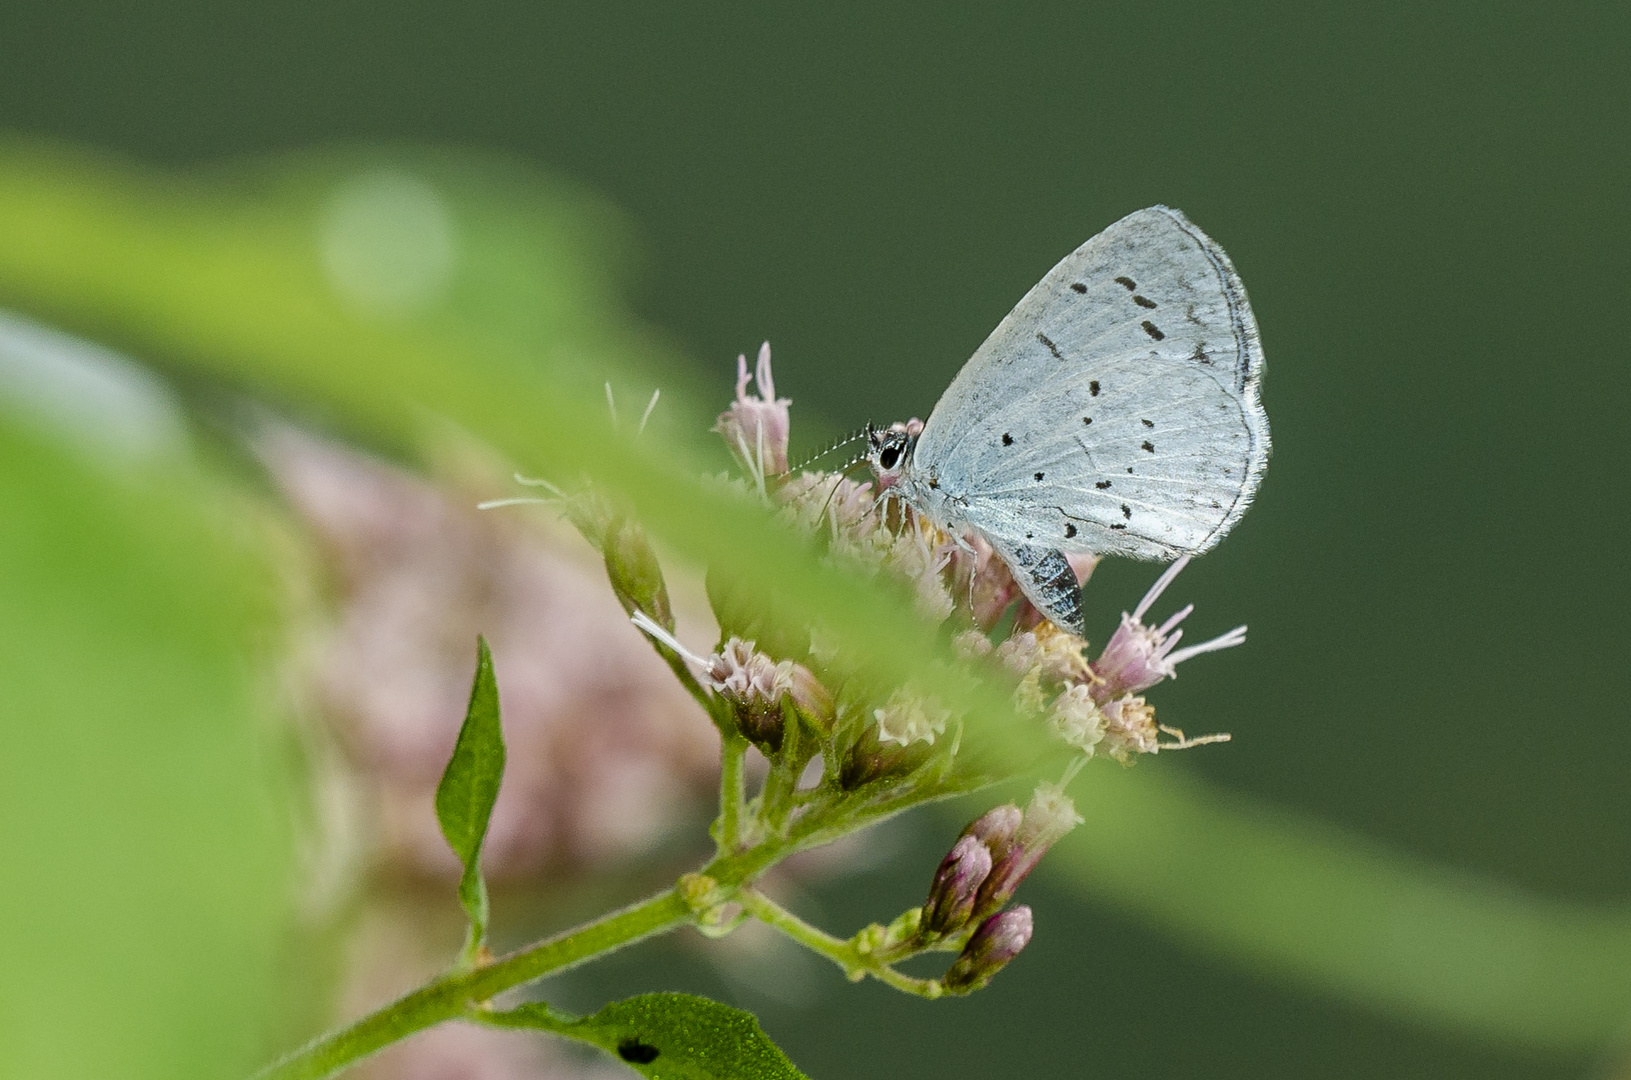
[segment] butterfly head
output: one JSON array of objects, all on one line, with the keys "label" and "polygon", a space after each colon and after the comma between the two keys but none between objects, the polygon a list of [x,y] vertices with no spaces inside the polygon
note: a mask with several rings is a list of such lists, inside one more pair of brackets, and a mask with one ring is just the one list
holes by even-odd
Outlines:
[{"label": "butterfly head", "polygon": [[907,468],[916,444],[921,424],[911,425],[893,425],[889,428],[881,429],[870,426],[866,429],[866,460],[875,476],[880,489],[886,489],[895,485]]}]

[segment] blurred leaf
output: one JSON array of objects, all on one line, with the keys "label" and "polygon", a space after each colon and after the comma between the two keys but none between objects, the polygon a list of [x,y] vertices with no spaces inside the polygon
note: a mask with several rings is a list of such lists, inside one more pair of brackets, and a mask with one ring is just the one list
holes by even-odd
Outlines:
[{"label": "blurred leaf", "polygon": [[510,1026],[531,1026],[580,1039],[605,1049],[642,1075],[657,1080],[808,1080],[767,1036],[752,1013],[694,995],[678,993],[648,993],[609,1004],[591,1016],[571,1020],[540,1003],[527,1004],[502,1015],[500,1022]]},{"label": "blurred leaf", "polygon": [[1108,899],[1195,945],[1247,967],[1293,978],[1416,1024],[1427,1023],[1498,1042],[1565,1051],[1597,1050],[1622,1031],[1631,1008],[1631,912],[1622,906],[1573,904],[1542,898],[1402,856],[1354,834],[1163,770],[1088,768],[1071,793],[1090,826],[1074,830],[1041,864],[1057,879]]},{"label": "blurred leaf", "polygon": [[0,424],[0,736],[0,862],[8,875],[0,896],[0,1076],[44,1080],[92,1077],[198,1078],[243,1075],[266,1054],[290,912],[288,803],[263,725],[268,688],[252,659],[272,625],[272,577],[268,563],[221,519],[222,490],[182,467],[162,474],[96,468],[79,452]]},{"label": "blurred leaf", "polygon": [[485,638],[478,638],[477,664],[468,707],[452,755],[437,788],[435,798],[436,813],[445,838],[464,864],[458,893],[471,921],[467,955],[471,955],[484,943],[488,916],[488,896],[480,865],[482,845],[503,776],[505,760],[498,693],[490,651]]}]

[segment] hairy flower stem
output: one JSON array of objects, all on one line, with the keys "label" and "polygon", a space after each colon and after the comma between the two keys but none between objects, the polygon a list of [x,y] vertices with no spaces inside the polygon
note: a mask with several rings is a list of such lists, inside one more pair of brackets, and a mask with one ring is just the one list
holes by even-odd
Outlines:
[{"label": "hairy flower stem", "polygon": [[[447,1020],[466,1018],[482,1003],[507,990],[575,966],[641,940],[697,923],[702,916],[677,885],[635,904],[471,970],[453,971],[346,1027],[320,1037],[256,1074],[254,1080],[313,1080],[334,1075],[385,1046]],[[876,823],[903,810],[984,786],[977,781],[929,785],[861,805],[827,805],[796,820],[784,833],[741,851],[720,853],[692,877],[711,880],[714,905],[736,898],[747,906],[749,898],[771,917],[764,920],[850,971],[854,965],[895,988],[924,997],[939,996],[927,980],[911,979],[856,953],[851,946],[807,925],[746,886],[794,852],[823,844]],[[740,776],[742,753],[737,752],[735,765],[725,764]],[[729,800],[720,813],[722,824],[728,815]]]},{"label": "hairy flower stem", "polygon": [[716,824],[715,839],[719,855],[735,854],[741,845],[741,818],[745,800],[744,773],[745,756],[748,744],[742,736],[724,735],[723,739],[719,801],[720,811]]},{"label": "hairy flower stem", "polygon": [[346,1027],[319,1038],[255,1074],[254,1080],[312,1080],[332,1076],[376,1051],[411,1034],[465,1014],[472,1005],[544,975],[560,972],[619,948],[692,922],[696,916],[672,887],[645,900],[528,947],[475,970],[446,975]]},{"label": "hairy flower stem", "polygon": [[857,949],[853,943],[835,937],[808,923],[753,888],[742,888],[737,894],[737,899],[749,914],[780,931],[791,939],[834,962],[851,981],[859,981],[869,975],[898,990],[932,1000],[941,997],[944,991],[939,981],[910,977],[895,971],[892,967]]}]

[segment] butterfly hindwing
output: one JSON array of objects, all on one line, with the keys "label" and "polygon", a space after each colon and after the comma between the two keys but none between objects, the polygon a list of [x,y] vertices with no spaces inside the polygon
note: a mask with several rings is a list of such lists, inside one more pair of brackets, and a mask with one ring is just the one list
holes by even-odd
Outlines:
[{"label": "butterfly hindwing", "polygon": [[1257,395],[1263,360],[1245,291],[1222,251],[1177,211],[1157,206],[1126,217],[1077,249],[1038,283],[977,351],[937,405],[916,447],[913,469],[932,474],[945,495],[956,500],[967,523],[1010,545],[1026,544],[1167,559],[1213,545],[1245,511],[1267,460],[1269,430]]}]

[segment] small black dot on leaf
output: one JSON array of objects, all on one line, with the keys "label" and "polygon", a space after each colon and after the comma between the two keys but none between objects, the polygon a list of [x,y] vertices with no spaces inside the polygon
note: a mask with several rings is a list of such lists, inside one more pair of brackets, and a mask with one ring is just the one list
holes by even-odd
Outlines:
[{"label": "small black dot on leaf", "polygon": [[619,1057],[628,1062],[635,1064],[648,1064],[656,1060],[660,1053],[657,1047],[645,1043],[636,1038],[628,1038],[619,1043],[617,1049]]}]

